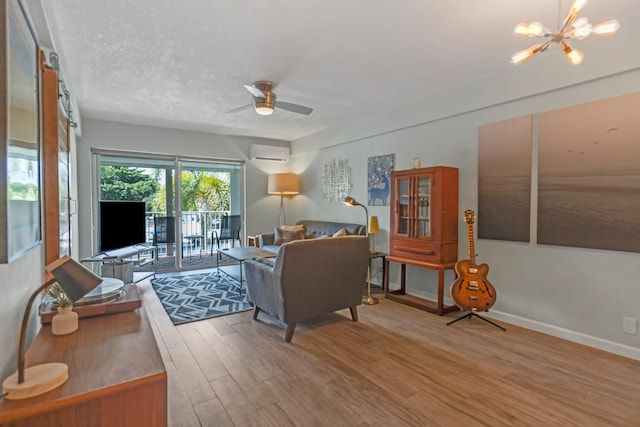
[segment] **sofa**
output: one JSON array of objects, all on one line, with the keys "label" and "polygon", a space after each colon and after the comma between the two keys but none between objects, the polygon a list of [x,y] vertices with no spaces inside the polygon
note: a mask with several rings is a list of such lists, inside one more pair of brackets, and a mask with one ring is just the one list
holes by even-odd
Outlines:
[{"label": "sofa", "polygon": [[290,343],[297,323],[339,310],[349,308],[353,321],[357,321],[357,307],[362,301],[364,284],[366,283],[369,257],[369,239],[364,236],[346,236],[337,238],[297,240],[281,245],[275,259],[253,258],[244,262],[246,276],[247,296],[250,303],[254,305],[254,321],[262,310],[286,324],[285,340]]},{"label": "sofa", "polygon": [[[297,221],[295,225],[305,225],[306,239],[320,238],[326,236],[332,236],[339,231],[343,229],[350,235],[366,235],[366,226],[359,224],[310,220],[305,219]],[[278,252],[280,245],[275,244],[275,232],[271,233],[257,234],[258,244],[261,249],[273,252]]]}]

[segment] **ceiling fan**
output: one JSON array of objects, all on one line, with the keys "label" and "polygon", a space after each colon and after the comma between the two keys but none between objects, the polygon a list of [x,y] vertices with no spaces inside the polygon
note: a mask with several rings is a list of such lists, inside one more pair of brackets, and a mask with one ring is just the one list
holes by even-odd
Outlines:
[{"label": "ceiling fan", "polygon": [[254,99],[253,104],[250,104],[228,111],[228,113],[234,113],[249,108],[253,106],[259,115],[269,115],[273,114],[275,108],[277,108],[301,114],[308,115],[314,110],[309,107],[297,104],[286,102],[276,100],[276,94],[271,90],[275,88],[275,86],[272,82],[266,81],[257,81],[250,85],[243,85],[250,92]]},{"label": "ceiling fan", "polygon": [[[571,8],[563,23],[558,22],[558,30],[555,32],[543,26],[540,22],[522,23],[518,24],[514,29],[514,33],[519,36],[532,37],[546,37],[550,38],[546,41],[535,44],[528,48],[513,54],[511,62],[514,64],[519,64],[529,59],[537,53],[545,51],[552,43],[559,43],[563,52],[571,64],[578,65],[582,62],[584,56],[582,52],[574,48],[568,43],[567,39],[576,39],[581,40],[593,34],[598,35],[610,35],[616,32],[620,27],[618,21],[614,20],[606,21],[596,25],[592,25],[587,18],[583,17],[578,18],[578,13],[587,2],[587,0],[573,0]],[[558,21],[560,18],[561,0],[558,0]]]}]

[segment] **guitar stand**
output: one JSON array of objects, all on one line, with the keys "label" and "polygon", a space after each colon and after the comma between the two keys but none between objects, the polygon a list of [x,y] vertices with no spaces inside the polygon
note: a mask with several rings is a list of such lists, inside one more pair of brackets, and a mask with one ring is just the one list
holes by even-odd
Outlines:
[{"label": "guitar stand", "polygon": [[479,315],[472,311],[447,323],[446,326],[448,326],[465,318],[469,318],[469,319],[473,316],[477,317],[486,322],[504,331],[506,331],[507,330],[503,327]]}]

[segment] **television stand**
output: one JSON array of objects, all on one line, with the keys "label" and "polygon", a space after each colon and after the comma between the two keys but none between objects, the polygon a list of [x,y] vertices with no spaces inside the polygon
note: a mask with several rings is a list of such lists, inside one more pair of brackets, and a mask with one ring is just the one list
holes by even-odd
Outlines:
[{"label": "television stand", "polygon": [[[104,251],[93,256],[80,259],[81,263],[96,263],[104,265],[108,265],[111,267],[112,275],[111,277],[116,277],[116,269],[118,264],[121,264],[125,261],[130,261],[134,263],[134,265],[143,266],[152,263],[154,264],[154,270],[149,275],[139,279],[136,281],[140,281],[145,278],[156,274],[157,266],[155,262],[157,255],[157,246],[155,246],[144,244],[137,244],[121,248]],[[148,260],[142,260],[140,255],[151,252],[151,258]]]}]

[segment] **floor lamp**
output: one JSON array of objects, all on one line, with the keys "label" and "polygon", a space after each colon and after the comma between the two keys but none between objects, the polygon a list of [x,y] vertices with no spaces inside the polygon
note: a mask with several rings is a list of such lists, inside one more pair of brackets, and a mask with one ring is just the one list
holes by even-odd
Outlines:
[{"label": "floor lamp", "polygon": [[63,384],[68,378],[68,366],[63,363],[46,363],[25,368],[26,331],[28,324],[31,307],[38,294],[57,282],[71,302],[75,302],[87,294],[102,282],[102,278],[98,276],[68,256],[65,256],[47,265],[46,270],[53,277],[43,284],[32,293],[28,301],[23,317],[18,340],[17,356],[18,366],[17,372],[5,379],[3,383],[3,394],[5,398],[11,400],[22,399],[36,396],[51,390]]},{"label": "floor lamp", "polygon": [[375,235],[379,230],[378,217],[376,216],[371,216],[370,219],[368,233],[372,235],[373,235],[372,240],[372,248],[371,253],[376,253],[377,252],[375,248]]},{"label": "floor lamp", "polygon": [[[368,230],[369,220],[368,211],[366,207],[362,204],[357,202],[353,197],[347,196],[343,201],[343,203],[351,207],[360,206],[365,210],[366,220],[365,225],[367,232],[366,231],[367,238],[369,235],[369,228]],[[378,299],[371,296],[371,274],[370,263],[369,263],[367,275],[368,293],[366,298],[363,298],[363,304],[374,305],[378,303]]]},{"label": "floor lamp", "polygon": [[280,203],[279,212],[276,221],[276,228],[286,224],[286,219],[283,201],[283,197],[286,195],[295,195],[299,194],[299,180],[297,175],[292,173],[278,173],[268,175],[268,194],[273,195],[280,195]]}]

